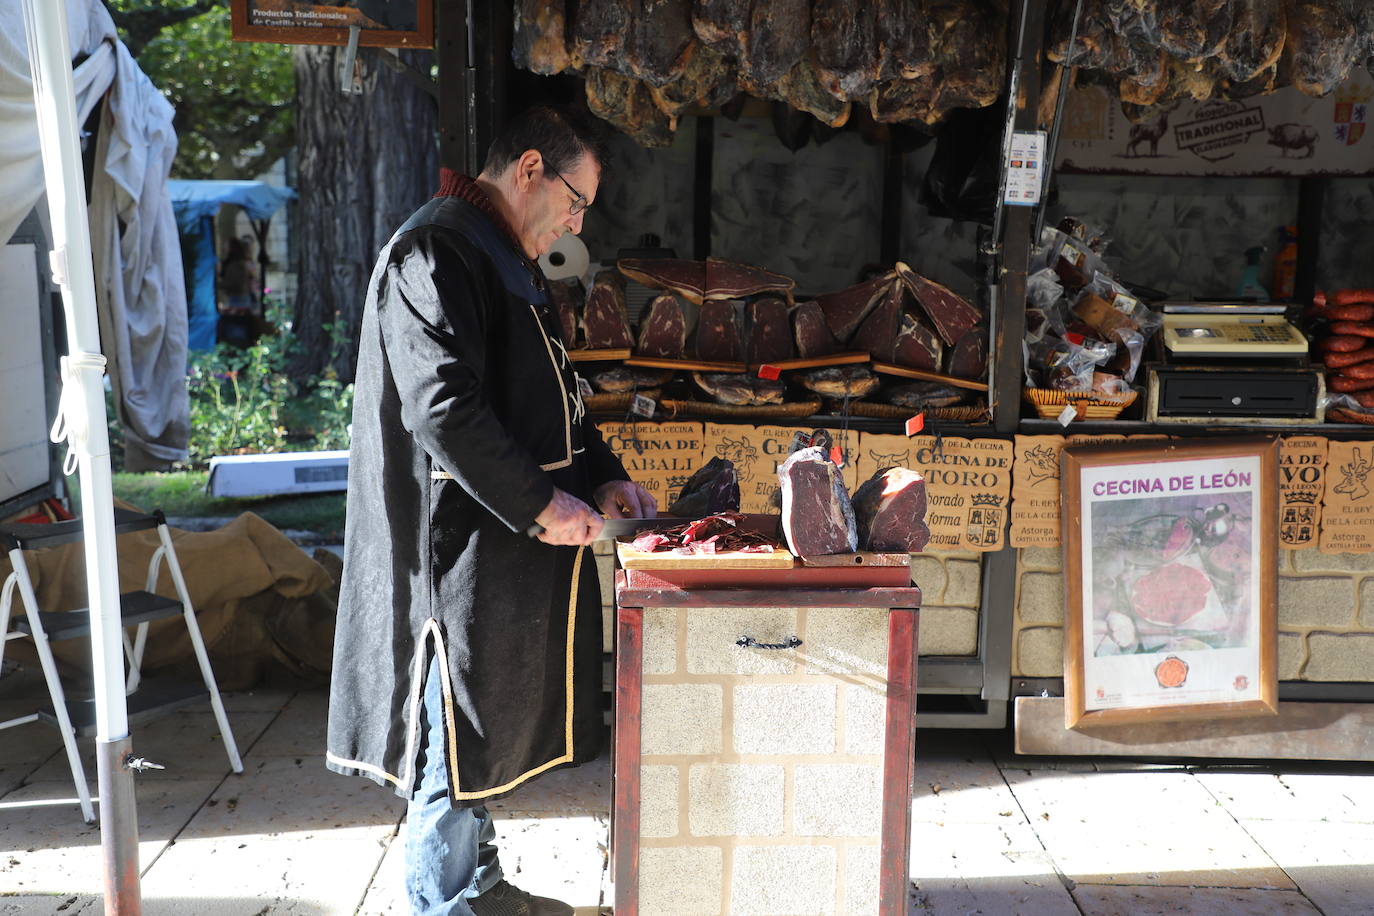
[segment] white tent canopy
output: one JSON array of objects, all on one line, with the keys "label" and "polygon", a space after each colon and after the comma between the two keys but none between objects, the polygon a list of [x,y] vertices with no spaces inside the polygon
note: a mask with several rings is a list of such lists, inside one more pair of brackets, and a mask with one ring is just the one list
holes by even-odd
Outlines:
[{"label": "white tent canopy", "polygon": [[[166,182],[176,147],[172,107],[141,70],[116,36],[114,24],[100,0],[66,0],[69,41],[77,65],[73,71],[79,119],[83,123],[102,99],[88,209],[102,340],[126,441],[126,466],[132,469],[160,466],[185,457],[188,432],[188,404],[184,380],[187,348],[187,310],[179,242]],[[43,198],[43,176],[21,0],[0,0],[0,243],[9,239],[18,225]]]}]

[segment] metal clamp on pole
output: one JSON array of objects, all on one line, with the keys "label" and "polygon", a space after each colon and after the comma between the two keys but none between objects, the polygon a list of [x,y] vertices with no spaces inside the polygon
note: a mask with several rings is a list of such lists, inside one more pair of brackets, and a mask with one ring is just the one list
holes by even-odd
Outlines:
[{"label": "metal clamp on pole", "polygon": [[355,71],[357,63],[357,54],[361,29],[357,24],[349,27],[349,37],[344,56],[342,67],[340,89],[345,94],[361,94],[362,90],[361,81]]}]

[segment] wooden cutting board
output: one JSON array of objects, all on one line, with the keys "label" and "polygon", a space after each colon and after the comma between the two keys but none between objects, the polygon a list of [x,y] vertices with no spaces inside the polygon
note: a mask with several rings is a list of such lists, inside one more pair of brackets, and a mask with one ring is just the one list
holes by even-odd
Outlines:
[{"label": "wooden cutting board", "polygon": [[626,569],[648,569],[671,570],[698,569],[793,569],[795,559],[792,553],[783,548],[777,548],[771,553],[757,553],[727,552],[715,554],[678,554],[671,552],[647,552],[636,549],[630,543],[618,542],[616,546],[621,566]]}]

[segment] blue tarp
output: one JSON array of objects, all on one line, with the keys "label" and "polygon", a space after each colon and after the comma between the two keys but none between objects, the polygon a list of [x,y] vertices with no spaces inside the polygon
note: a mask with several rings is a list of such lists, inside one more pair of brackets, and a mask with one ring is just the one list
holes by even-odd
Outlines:
[{"label": "blue tarp", "polygon": [[192,350],[212,349],[215,345],[218,316],[215,293],[216,259],[213,236],[215,215],[223,204],[240,205],[254,221],[268,219],[296,194],[293,190],[256,181],[210,180],[170,180],[167,184],[182,241],[188,308],[188,347]]}]

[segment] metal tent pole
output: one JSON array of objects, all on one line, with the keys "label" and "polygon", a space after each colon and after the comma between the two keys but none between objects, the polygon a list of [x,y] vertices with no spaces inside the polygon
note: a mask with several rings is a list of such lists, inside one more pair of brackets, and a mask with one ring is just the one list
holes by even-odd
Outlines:
[{"label": "metal tent pole", "polygon": [[102,377],[106,360],[101,354],[95,290],[65,4],[51,0],[24,0],[25,23],[54,246],[50,259],[55,280],[62,292],[70,354],[62,358],[62,393],[52,437],[68,439],[67,473],[79,469],[91,635],[97,730],[97,760],[106,916],[137,916],[141,910],[139,881],[136,810],[132,772],[125,763],[132,757],[125,697],[111,474]]}]

